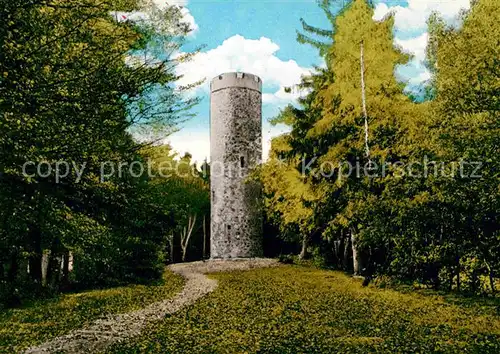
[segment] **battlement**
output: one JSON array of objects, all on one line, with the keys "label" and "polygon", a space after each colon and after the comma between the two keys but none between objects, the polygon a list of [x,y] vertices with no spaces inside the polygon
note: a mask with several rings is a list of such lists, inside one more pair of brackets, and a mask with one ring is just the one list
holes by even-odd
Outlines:
[{"label": "battlement", "polygon": [[235,87],[246,88],[254,90],[262,93],[262,80],[257,76],[252,74],[236,72],[231,72],[219,75],[212,79],[210,86],[211,88],[211,92],[215,92],[227,88],[231,88]]}]

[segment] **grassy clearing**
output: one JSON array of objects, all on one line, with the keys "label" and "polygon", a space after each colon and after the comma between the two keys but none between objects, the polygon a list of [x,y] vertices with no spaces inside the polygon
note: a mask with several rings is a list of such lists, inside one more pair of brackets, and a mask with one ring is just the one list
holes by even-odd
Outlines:
[{"label": "grassy clearing", "polygon": [[462,304],[458,298],[453,303],[447,298],[437,295],[422,294],[418,292],[404,293],[389,289],[363,288],[360,282],[341,273],[294,266],[211,275],[219,281],[219,286],[214,292],[193,305],[151,327],[140,337],[132,342],[115,346],[109,352],[118,353],[346,353],[382,352],[387,353],[464,353],[500,353],[500,319],[495,306],[488,306],[483,302]]},{"label": "grassy clearing", "polygon": [[128,312],[142,308],[154,302],[171,297],[182,289],[183,281],[181,277],[166,270],[163,281],[148,286],[142,285],[134,285],[102,290],[96,290],[72,294],[63,295],[58,298],[31,303],[19,309],[12,309],[0,312],[0,352],[11,353],[46,340],[66,333],[73,329],[84,327],[97,318],[107,314]]}]

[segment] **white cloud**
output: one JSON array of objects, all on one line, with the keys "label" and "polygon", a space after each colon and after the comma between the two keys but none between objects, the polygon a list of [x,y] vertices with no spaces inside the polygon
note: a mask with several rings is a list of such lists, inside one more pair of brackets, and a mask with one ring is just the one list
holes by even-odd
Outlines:
[{"label": "white cloud", "polygon": [[209,92],[209,81],[214,77],[224,72],[239,71],[251,73],[257,75],[263,80],[264,88],[268,85],[279,86],[278,90],[273,93],[264,93],[263,98],[265,103],[291,102],[301,93],[293,92],[289,94],[285,92],[285,87],[292,87],[300,82],[301,76],[309,73],[310,69],[301,67],[293,60],[284,61],[275,56],[280,47],[265,36],[255,40],[247,39],[240,35],[235,35],[225,40],[222,44],[215,48],[198,54],[189,62],[181,63],[178,67],[178,73],[185,76],[177,83],[181,85],[187,85],[205,78],[207,79],[205,83],[200,89]]},{"label": "white cloud", "polygon": [[404,51],[414,55],[415,59],[422,62],[425,58],[426,47],[427,47],[429,37],[427,31],[421,35],[417,37],[403,40],[395,37],[395,44],[400,46]]},{"label": "white cloud", "polygon": [[439,12],[446,20],[451,21],[459,14],[461,10],[466,10],[470,8],[470,0],[408,0],[408,6],[404,7],[399,5],[393,6],[389,6],[384,2],[379,2],[375,8],[374,20],[382,20],[389,12],[393,12],[395,15],[395,27],[399,30],[410,30],[426,29],[426,21],[433,12]]},{"label": "white cloud", "polygon": [[[470,8],[470,0],[409,0],[406,7],[398,5],[394,6],[389,6],[383,0],[376,5],[373,18],[378,21],[382,20],[386,16],[390,13],[394,13],[396,33],[395,44],[400,46],[405,51],[414,55],[414,60],[410,65],[422,68],[413,76],[409,78],[409,84],[417,85],[430,79],[430,73],[424,68],[425,53],[429,37],[427,31],[427,20],[433,12],[437,12],[450,24],[454,23],[461,11],[466,10]],[[409,31],[422,34],[415,37],[407,39],[401,39],[397,37],[402,33]]]},{"label": "white cloud", "polygon": [[206,157],[210,161],[210,139],[208,130],[204,131],[195,132],[184,129],[171,135],[165,139],[165,142],[170,144],[174,151],[178,152],[181,157],[188,151],[192,156],[192,160],[197,162],[199,164],[203,163]]},{"label": "white cloud", "polygon": [[379,21],[383,20],[386,15],[391,11],[387,5],[386,3],[380,2],[382,3],[378,3],[375,8],[374,11],[373,19],[377,21]]},{"label": "white cloud", "polygon": [[[153,2],[158,8],[163,10],[169,6],[176,5],[181,7],[180,11],[182,15],[182,19],[181,22],[189,24],[191,30],[188,36],[193,36],[199,31],[199,27],[194,18],[187,7],[183,7],[187,4],[187,0],[176,0],[167,2],[163,0],[153,0]],[[138,22],[151,20],[151,14],[148,14],[146,10],[145,11],[125,12],[111,12],[118,22],[129,21]]]},{"label": "white cloud", "polygon": [[184,7],[181,10],[182,16],[183,14],[182,22],[189,24],[191,31],[189,34],[191,36],[195,35],[198,32],[199,28],[198,24],[196,23],[195,19],[190,12],[188,8]]},{"label": "white cloud", "polygon": [[177,6],[181,7],[181,12],[183,16],[183,22],[189,24],[192,30],[190,33],[191,36],[195,34],[199,29],[199,27],[195,21],[194,17],[193,17],[188,8],[184,7],[188,4],[188,0],[153,0],[153,2],[158,8],[163,9],[167,8],[169,6]]},{"label": "white cloud", "polygon": [[180,6],[186,6],[188,2],[188,0],[153,0],[153,3],[160,8],[165,8],[169,6],[175,5]]},{"label": "white cloud", "polygon": [[299,90],[292,86],[291,91],[285,90],[285,87],[281,86],[276,92],[272,93],[262,93],[262,100],[264,104],[274,104],[278,106],[283,106],[291,102],[296,102],[300,98],[305,96],[309,91],[307,90]]},{"label": "white cloud", "polygon": [[428,70],[424,68],[418,75],[414,76],[409,80],[409,84],[414,85],[418,85],[431,79],[431,74]]},{"label": "white cloud", "polygon": [[283,125],[279,125],[277,126],[269,126],[266,130],[266,126],[264,126],[263,133],[263,145],[262,149],[263,153],[263,161],[267,161],[268,157],[269,159],[269,154],[271,146],[271,141],[273,138],[288,132],[290,131],[290,127]]},{"label": "white cloud", "polygon": [[135,12],[126,12],[116,11],[111,13],[111,15],[117,20],[115,21],[122,22],[126,21],[139,22],[144,21],[148,18],[147,17],[146,13],[137,11]]}]

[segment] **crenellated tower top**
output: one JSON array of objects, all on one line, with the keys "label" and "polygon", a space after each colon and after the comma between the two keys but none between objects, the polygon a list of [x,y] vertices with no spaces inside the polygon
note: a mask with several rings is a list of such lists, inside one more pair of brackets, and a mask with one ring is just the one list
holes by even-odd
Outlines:
[{"label": "crenellated tower top", "polygon": [[215,92],[227,88],[231,88],[235,87],[251,89],[262,93],[262,80],[257,76],[252,74],[237,72],[230,72],[228,73],[224,73],[213,78],[210,85],[211,92]]}]

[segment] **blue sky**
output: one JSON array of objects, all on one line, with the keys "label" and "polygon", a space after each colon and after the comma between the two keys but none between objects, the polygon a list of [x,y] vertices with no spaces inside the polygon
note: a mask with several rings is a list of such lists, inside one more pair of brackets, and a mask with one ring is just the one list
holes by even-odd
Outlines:
[{"label": "blue sky", "polygon": [[[298,96],[284,93],[283,88],[299,83],[301,75],[307,74],[313,65],[321,65],[321,59],[314,48],[296,42],[296,30],[301,30],[300,17],[310,24],[318,27],[329,28],[329,23],[321,9],[317,5],[315,0],[171,0],[169,4],[183,6],[186,20],[194,29],[184,50],[187,51],[204,44],[204,49],[192,62],[181,65],[178,72],[185,75],[182,83],[192,82],[205,78],[209,81],[213,77],[223,72],[232,71],[243,71],[259,75],[263,81],[263,129],[264,159],[267,155],[270,139],[284,131],[284,127],[271,127],[267,120],[277,114],[280,108],[293,101]],[[469,8],[469,0],[376,0],[374,19],[380,20],[391,11],[395,13],[395,43],[416,56],[407,66],[398,68],[395,74],[402,81],[406,82],[408,91],[414,89],[430,78],[423,64],[427,41],[426,20],[433,11],[437,11],[451,23],[460,10]],[[195,108],[196,117],[181,126],[181,130],[165,139],[180,153],[190,152],[195,160],[200,161],[209,157],[209,92],[207,83],[193,92],[203,98],[201,104]],[[162,0],[152,0],[160,6],[166,6],[166,2]],[[339,7],[343,0],[337,0]]]}]

